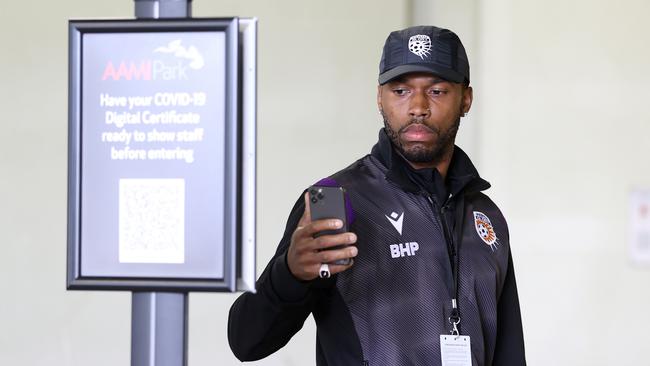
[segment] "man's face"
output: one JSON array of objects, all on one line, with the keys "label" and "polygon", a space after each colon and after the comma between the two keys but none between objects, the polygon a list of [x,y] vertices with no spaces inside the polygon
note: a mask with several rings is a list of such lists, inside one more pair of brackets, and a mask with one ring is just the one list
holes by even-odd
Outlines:
[{"label": "man's face", "polygon": [[446,158],[450,158],[461,115],[469,111],[472,101],[472,89],[461,84],[449,82],[427,73],[410,73],[383,85],[379,85],[377,103],[384,120],[385,128],[394,145],[403,156],[416,167],[435,166]]}]

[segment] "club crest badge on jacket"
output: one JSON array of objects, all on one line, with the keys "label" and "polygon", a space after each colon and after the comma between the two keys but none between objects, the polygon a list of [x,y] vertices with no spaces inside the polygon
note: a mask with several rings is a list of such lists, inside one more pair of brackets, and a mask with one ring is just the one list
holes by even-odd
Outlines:
[{"label": "club crest badge on jacket", "polygon": [[499,241],[489,218],[483,212],[473,211],[474,218],[475,228],[480,238],[494,251],[499,247]]}]

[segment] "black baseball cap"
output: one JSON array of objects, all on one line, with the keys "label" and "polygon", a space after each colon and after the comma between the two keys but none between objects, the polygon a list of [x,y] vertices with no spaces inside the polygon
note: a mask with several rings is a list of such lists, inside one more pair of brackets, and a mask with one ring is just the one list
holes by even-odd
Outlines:
[{"label": "black baseball cap", "polygon": [[379,67],[379,84],[384,84],[404,74],[414,72],[427,72],[452,82],[469,84],[470,79],[468,59],[463,45],[458,36],[453,31],[432,26],[414,26],[402,30],[391,32],[385,42]]}]

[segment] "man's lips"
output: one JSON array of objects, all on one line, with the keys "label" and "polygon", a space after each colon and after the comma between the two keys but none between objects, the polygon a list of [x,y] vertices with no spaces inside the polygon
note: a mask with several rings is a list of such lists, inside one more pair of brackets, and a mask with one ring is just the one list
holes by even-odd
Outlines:
[{"label": "man's lips", "polygon": [[403,139],[410,142],[429,141],[434,138],[435,132],[431,129],[425,125],[419,124],[412,124],[404,128],[400,133]]}]

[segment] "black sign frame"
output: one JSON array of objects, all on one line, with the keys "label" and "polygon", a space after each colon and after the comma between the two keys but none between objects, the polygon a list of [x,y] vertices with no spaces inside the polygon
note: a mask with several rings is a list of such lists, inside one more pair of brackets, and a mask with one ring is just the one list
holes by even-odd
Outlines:
[{"label": "black sign frame", "polygon": [[[241,150],[239,123],[239,87],[238,83],[239,51],[239,27],[238,18],[209,18],[150,20],[74,20],[69,22],[69,89],[68,174],[68,209],[67,288],[71,290],[118,290],[141,291],[211,291],[216,292],[236,290],[237,270],[237,247],[241,234],[239,233],[240,179],[238,156]],[[225,149],[226,154],[224,187],[224,274],[223,278],[143,278],[115,276],[116,277],[94,277],[84,276],[81,272],[81,254],[83,247],[80,234],[83,227],[81,220],[81,192],[83,188],[81,169],[82,133],[82,74],[83,62],[82,57],[83,35],[89,33],[162,32],[191,32],[194,31],[213,31],[225,33],[226,76]]]}]

